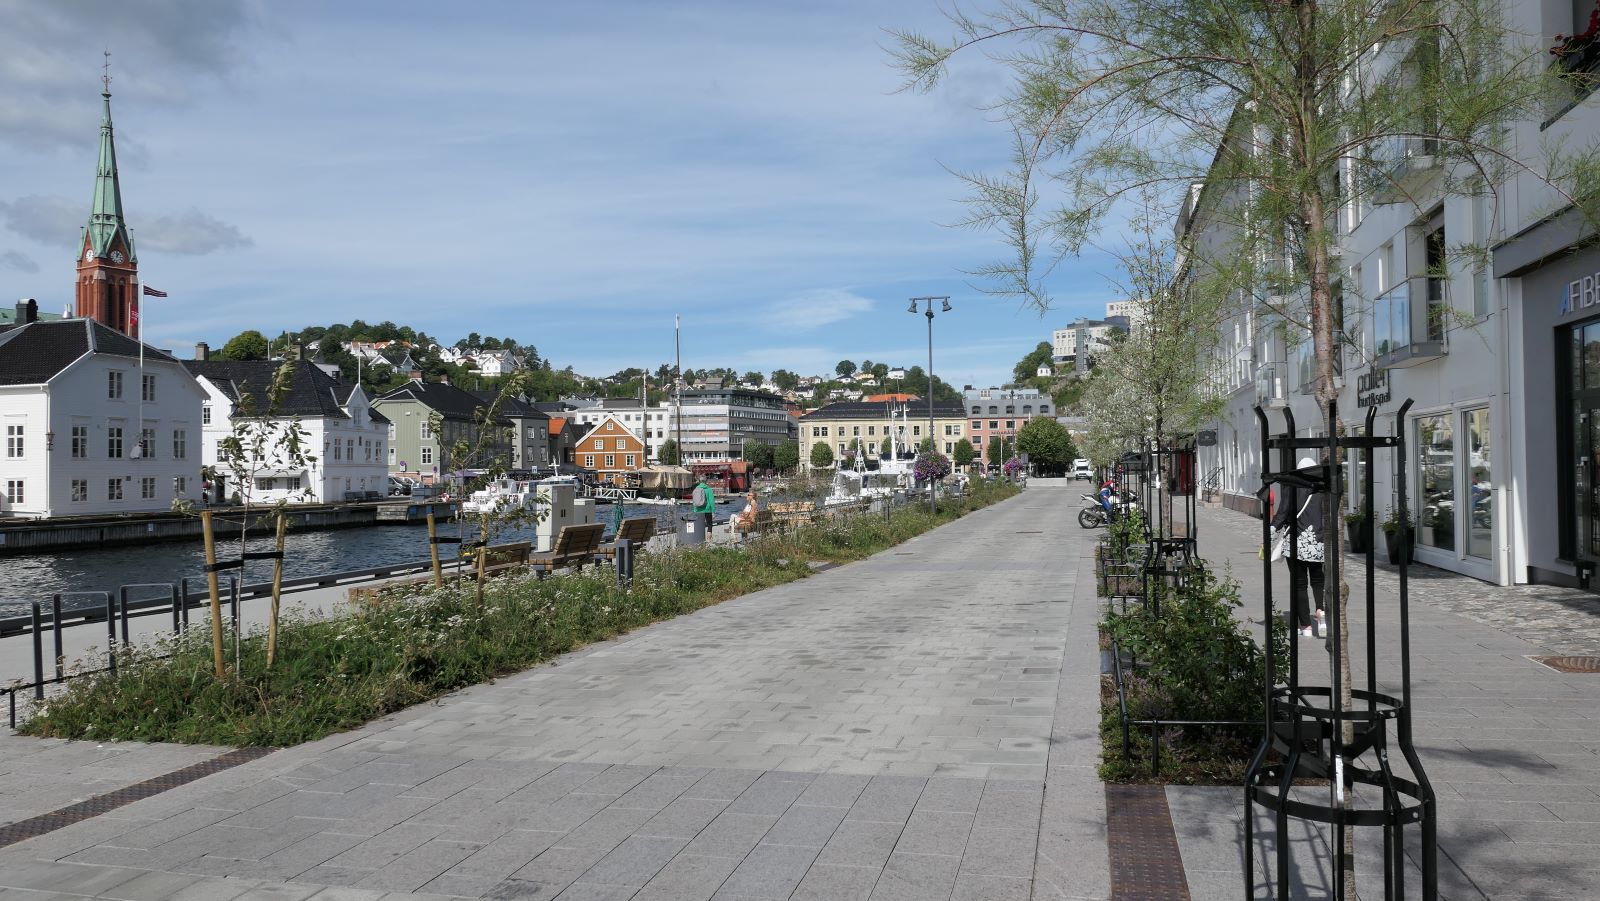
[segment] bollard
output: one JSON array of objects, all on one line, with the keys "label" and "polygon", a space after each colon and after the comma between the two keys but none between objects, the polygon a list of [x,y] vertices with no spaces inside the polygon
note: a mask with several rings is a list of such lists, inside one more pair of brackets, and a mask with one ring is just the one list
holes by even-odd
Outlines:
[{"label": "bollard", "polygon": [[180,586],[179,591],[181,611],[181,623],[182,629],[185,633],[189,625],[189,606],[188,599],[189,595],[188,584],[188,578],[186,577],[180,580]]},{"label": "bollard", "polygon": [[178,589],[175,584],[171,589],[172,603],[171,601],[172,630],[175,635],[180,633],[181,629],[180,616],[180,608],[181,604],[178,593]]},{"label": "bollard", "polygon": [[634,560],[632,544],[630,540],[625,539],[617,541],[616,554],[616,566],[618,583],[630,588],[633,577]]},{"label": "bollard", "polygon": [[55,676],[58,681],[64,679],[64,657],[61,618],[62,614],[61,605],[61,597],[59,593],[52,595],[52,612],[53,646],[55,666]]},{"label": "bollard", "polygon": [[43,658],[41,608],[39,602],[32,602],[31,609],[31,629],[33,653],[35,692],[35,699],[42,701],[44,696]]},{"label": "bollard", "polygon": [[116,675],[116,647],[117,643],[116,628],[116,595],[111,592],[104,592],[105,602],[105,609],[108,637],[108,667],[112,675]]}]

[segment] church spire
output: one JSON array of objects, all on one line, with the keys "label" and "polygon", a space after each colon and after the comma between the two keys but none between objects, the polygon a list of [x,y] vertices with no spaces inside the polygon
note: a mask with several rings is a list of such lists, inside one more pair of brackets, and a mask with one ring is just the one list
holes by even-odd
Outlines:
[{"label": "church spire", "polygon": [[113,250],[121,250],[129,263],[137,261],[133,243],[124,221],[114,142],[110,100],[109,52],[107,52],[106,73],[103,77],[103,111],[93,203],[87,230],[86,250],[92,250],[96,256],[109,256]]},{"label": "church spire", "polygon": [[103,107],[99,152],[92,209],[78,253],[75,307],[78,316],[91,319],[131,336],[136,336],[140,303],[137,262],[132,239],[124,219],[114,144],[110,102],[109,51],[102,91]]}]

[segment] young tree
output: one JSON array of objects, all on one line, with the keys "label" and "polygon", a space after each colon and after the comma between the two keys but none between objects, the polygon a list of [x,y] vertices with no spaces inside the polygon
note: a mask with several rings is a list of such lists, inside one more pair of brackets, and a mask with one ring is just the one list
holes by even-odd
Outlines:
[{"label": "young tree", "polygon": [[671,465],[679,465],[680,461],[679,446],[675,439],[668,438],[659,446],[658,453],[658,459],[662,464]]},{"label": "young tree", "polygon": [[743,447],[743,458],[759,470],[772,469],[774,461],[774,446],[757,441],[746,440]]},{"label": "young tree", "polygon": [[954,443],[952,455],[954,462],[958,467],[964,468],[970,466],[977,456],[976,450],[970,441],[964,437]]},{"label": "young tree", "polygon": [[799,463],[799,447],[798,442],[793,440],[780,443],[774,450],[773,459],[773,466],[779,473],[790,473]]},{"label": "young tree", "polygon": [[986,450],[986,464],[992,466],[1000,465],[1005,460],[1005,443],[1000,436],[996,435],[990,438]]},{"label": "young tree", "polygon": [[832,466],[834,462],[834,455],[832,450],[826,442],[816,442],[812,447],[810,454],[810,463],[813,468],[827,468]]},{"label": "young tree", "polygon": [[1077,450],[1067,429],[1052,418],[1036,417],[1029,420],[1017,433],[1017,448],[1019,452],[1028,456],[1030,462],[1040,471],[1061,472],[1070,467],[1077,454]]},{"label": "young tree", "polygon": [[880,443],[878,451],[880,457],[886,457],[891,453],[892,441],[889,436],[885,436]]}]

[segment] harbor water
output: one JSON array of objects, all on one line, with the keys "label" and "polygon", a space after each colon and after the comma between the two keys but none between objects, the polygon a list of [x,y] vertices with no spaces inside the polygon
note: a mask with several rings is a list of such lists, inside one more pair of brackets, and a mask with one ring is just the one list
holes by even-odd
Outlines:
[{"label": "harbor water", "polygon": [[[47,605],[53,593],[113,591],[125,585],[144,583],[175,583],[184,578],[191,579],[191,591],[204,584],[204,553],[200,540],[159,542],[146,545],[79,549],[0,558],[0,618],[26,614],[32,601]],[[288,532],[284,560],[284,578],[303,577],[424,560],[429,557],[426,524],[402,525],[395,524],[320,531]],[[652,516],[658,519],[658,531],[673,531],[673,506],[624,505],[624,517]],[[250,561],[244,582],[270,581],[271,561]],[[218,531],[218,560],[237,559],[239,541]],[[493,538],[497,542],[533,540],[533,528],[510,529]],[[596,519],[611,528],[615,508],[603,504],[596,509]],[[249,550],[271,550],[271,536],[250,539]],[[456,523],[443,523],[439,533],[450,536],[458,534]],[[66,597],[63,603],[69,608],[94,601]],[[454,556],[455,546],[444,546],[442,556]],[[718,519],[726,518],[727,510],[719,508]],[[687,506],[675,509],[687,514]]]}]

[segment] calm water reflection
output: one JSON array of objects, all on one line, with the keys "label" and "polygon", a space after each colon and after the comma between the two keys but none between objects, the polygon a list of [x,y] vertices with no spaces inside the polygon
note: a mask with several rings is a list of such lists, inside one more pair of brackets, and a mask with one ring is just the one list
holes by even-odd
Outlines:
[{"label": "calm water reflection", "polygon": [[[0,617],[24,614],[32,601],[47,602],[53,592],[112,591],[124,585],[146,582],[174,582],[186,577],[196,584],[204,585],[202,542],[198,540],[156,543],[143,546],[93,548],[0,558]],[[286,542],[285,578],[308,576],[422,560],[429,556],[425,524],[361,527],[329,531],[289,532]],[[624,506],[625,516],[657,516],[662,529],[670,528],[672,507]],[[245,581],[266,581],[271,575],[271,561],[252,561]],[[238,540],[219,541],[219,560],[238,554]],[[532,539],[532,528],[508,531],[497,540]],[[250,550],[270,550],[271,537],[251,538]],[[613,513],[611,507],[599,507],[599,518],[609,526]],[[444,525],[442,534],[456,535],[454,523]],[[451,557],[453,546],[443,552]]]}]

